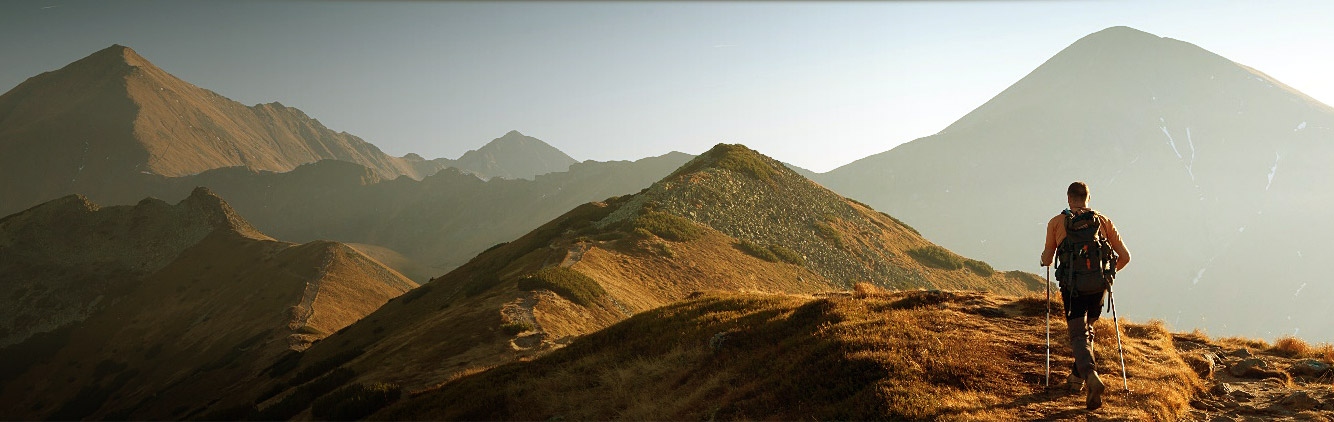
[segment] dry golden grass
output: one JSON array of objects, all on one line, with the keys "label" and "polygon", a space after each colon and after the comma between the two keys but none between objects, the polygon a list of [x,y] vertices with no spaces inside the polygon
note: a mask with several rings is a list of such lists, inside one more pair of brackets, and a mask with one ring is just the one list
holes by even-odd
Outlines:
[{"label": "dry golden grass", "polygon": [[854,297],[861,298],[866,298],[870,296],[885,294],[885,290],[882,288],[873,284],[864,282],[854,283]]},{"label": "dry golden grass", "polygon": [[1270,349],[1271,346],[1264,340],[1239,337],[1226,337],[1215,340],[1215,343],[1223,346],[1235,348],[1246,348],[1255,351],[1261,351]]},{"label": "dry golden grass", "polygon": [[1328,343],[1321,343],[1313,346],[1298,338],[1291,336],[1285,336],[1276,340],[1273,345],[1267,351],[1274,354],[1290,358],[1304,358],[1315,359],[1334,364],[1334,344]]},{"label": "dry golden grass", "polygon": [[[461,377],[434,390],[418,394],[379,414],[379,419],[596,419],[766,419],[1015,420],[1083,418],[1082,399],[1043,389],[1044,353],[1043,298],[1004,298],[980,293],[913,291],[875,295],[813,299],[793,296],[712,292],[642,313],[532,361],[504,365],[488,371]],[[1121,324],[1132,393],[1121,392],[1114,331],[1107,320],[1098,325],[1099,368],[1109,385],[1106,407],[1096,417],[1123,420],[1177,420],[1203,384],[1172,347],[1172,338],[1161,324]],[[1071,361],[1062,335],[1053,335],[1054,378],[1058,380]],[[1052,333],[1064,333],[1063,321],[1053,321]]]},{"label": "dry golden grass", "polygon": [[1298,338],[1291,336],[1286,336],[1277,339],[1269,351],[1273,353],[1292,358],[1314,356],[1314,349],[1306,342]]},{"label": "dry golden grass", "polygon": [[1206,332],[1198,328],[1197,328],[1188,333],[1180,333],[1176,334],[1178,338],[1191,341],[1203,343],[1208,343],[1211,341],[1209,337]]},{"label": "dry golden grass", "polygon": [[1323,343],[1313,349],[1313,353],[1317,359],[1321,359],[1326,363],[1334,365],[1334,344],[1328,343]]}]

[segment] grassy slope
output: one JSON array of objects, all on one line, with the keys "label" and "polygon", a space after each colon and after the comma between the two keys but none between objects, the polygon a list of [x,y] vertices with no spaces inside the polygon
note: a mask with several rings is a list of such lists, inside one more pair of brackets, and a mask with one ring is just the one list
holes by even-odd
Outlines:
[{"label": "grassy slope", "polygon": [[[358,372],[360,381],[399,383],[410,390],[430,388],[452,377],[544,353],[638,313],[668,304],[699,290],[807,294],[849,287],[853,280],[830,278],[839,273],[822,268],[898,271],[931,288],[989,288],[1008,293],[1030,291],[1031,280],[1002,273],[981,276],[967,269],[943,270],[926,267],[906,255],[903,251],[931,244],[895,220],[820,188],[778,164],[744,147],[720,146],[640,194],[582,205],[522,237],[482,253],[468,263],[394,302],[308,350],[302,360],[316,361],[359,350],[366,353],[342,365]],[[746,253],[729,231],[755,223],[752,215],[782,211],[799,223],[824,220],[824,214],[805,215],[818,210],[784,206],[784,192],[810,196],[839,216],[830,224],[840,231],[846,246],[823,267],[770,261]],[[545,290],[530,291],[519,288],[518,281],[540,269],[563,265],[596,283],[601,295],[582,305]],[[672,196],[678,190],[723,196],[712,203],[720,218],[710,219],[678,211],[682,204],[693,206],[692,197]],[[831,247],[803,224],[805,245],[774,238],[758,239],[802,252]],[[776,188],[742,193],[729,188],[755,182]],[[777,197],[772,201],[752,202],[753,197]]]},{"label": "grassy slope", "polygon": [[[1043,391],[1043,301],[959,292],[904,292],[857,298],[846,295],[819,297],[711,292],[647,312],[577,340],[565,348],[529,362],[514,363],[459,378],[437,389],[416,395],[371,417],[375,419],[538,420],[559,417],[569,420],[644,419],[880,419],[1023,420],[1080,416],[1082,399]],[[1116,419],[1171,419],[1182,414],[1190,396],[1202,383],[1177,355],[1170,335],[1159,326],[1123,324],[1132,394],[1111,387],[1107,406],[1096,415]],[[1103,356],[1115,350],[1114,338],[1105,334],[1096,343]],[[1055,369],[1069,366],[1068,350],[1055,347]],[[1115,360],[1104,358],[1099,366],[1103,373],[1115,374]]]}]

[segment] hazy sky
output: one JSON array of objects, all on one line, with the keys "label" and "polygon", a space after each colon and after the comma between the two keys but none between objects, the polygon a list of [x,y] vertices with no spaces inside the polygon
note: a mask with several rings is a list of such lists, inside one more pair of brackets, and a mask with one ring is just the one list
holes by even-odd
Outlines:
[{"label": "hazy sky", "polygon": [[2,3],[0,17],[0,90],[7,90],[34,74],[55,69],[113,43],[128,45],[165,70],[185,80],[247,104],[276,101],[302,109],[331,128],[356,134],[396,156],[413,151],[427,157],[455,157],[513,129],[543,139],[578,159],[633,159],[675,150],[698,154],[716,142],[741,142],[777,158],[821,172],[939,130],[1004,89],[1076,39],[1109,26],[1125,25],[1192,43],[1258,69],[1326,103],[1334,102],[1334,66],[1329,55],[1334,43],[1334,9],[1331,2],[994,1],[801,3],[607,2],[554,3],[159,1],[92,2],[48,0]]}]

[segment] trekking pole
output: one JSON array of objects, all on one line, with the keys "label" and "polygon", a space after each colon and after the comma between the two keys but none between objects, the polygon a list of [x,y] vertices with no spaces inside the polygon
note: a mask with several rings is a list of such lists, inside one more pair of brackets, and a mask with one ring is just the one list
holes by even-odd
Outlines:
[{"label": "trekking pole", "polygon": [[1051,300],[1050,281],[1050,266],[1044,266],[1046,273],[1046,320],[1046,364],[1044,386],[1049,388],[1051,355],[1050,326],[1050,304]]},{"label": "trekking pole", "polygon": [[1113,314],[1114,327],[1117,335],[1117,344],[1123,378],[1123,385],[1126,391],[1129,392],[1126,370],[1119,326],[1119,322],[1116,313],[1116,309],[1111,284],[1108,284],[1108,301]]}]

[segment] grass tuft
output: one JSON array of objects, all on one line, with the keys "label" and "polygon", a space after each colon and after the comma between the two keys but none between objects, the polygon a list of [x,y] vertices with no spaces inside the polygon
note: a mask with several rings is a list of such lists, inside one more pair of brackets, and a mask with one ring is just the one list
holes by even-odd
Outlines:
[{"label": "grass tuft", "polygon": [[1270,349],[1272,347],[1264,340],[1239,337],[1225,337],[1217,340],[1216,343],[1233,348],[1246,348],[1255,351],[1261,351]]},{"label": "grass tuft", "polygon": [[859,298],[864,298],[881,295],[885,294],[885,290],[882,288],[873,284],[865,282],[859,282],[854,284],[854,297]]},{"label": "grass tuft", "polygon": [[1286,336],[1276,340],[1272,347],[1269,348],[1269,352],[1291,358],[1295,358],[1313,356],[1314,349],[1306,342],[1298,338],[1291,336]]}]

